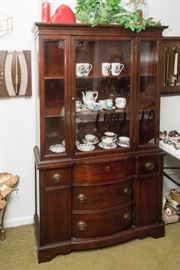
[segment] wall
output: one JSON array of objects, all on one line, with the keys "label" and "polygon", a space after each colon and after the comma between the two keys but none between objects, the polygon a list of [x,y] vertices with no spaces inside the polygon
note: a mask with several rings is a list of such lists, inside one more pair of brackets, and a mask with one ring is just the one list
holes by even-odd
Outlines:
[{"label": "wall", "polygon": [[[35,134],[35,102],[34,98],[35,94],[35,79],[33,71],[34,61],[33,55],[34,45],[33,35],[31,31],[35,21],[41,21],[41,0],[10,0],[0,0],[0,11],[13,16],[13,26],[14,30],[4,39],[0,41],[0,50],[31,50],[32,54],[32,97],[25,98],[21,97],[16,98],[6,98],[0,99],[0,172],[10,172],[20,176],[20,181],[18,187],[18,192],[13,192],[9,197],[9,202],[5,217],[5,225],[6,227],[29,223],[33,223],[34,203],[34,164],[33,147],[36,141]],[[52,1],[52,13],[55,9],[62,1]],[[74,8],[75,4],[75,1],[63,1],[68,5]]]},{"label": "wall", "polygon": [[[5,227],[20,225],[33,222],[34,204],[34,166],[33,147],[36,141],[35,134],[35,102],[34,98],[36,90],[34,86],[35,76],[33,72],[34,68],[34,47],[33,36],[31,32],[34,21],[40,21],[41,17],[41,0],[29,0],[25,1],[21,0],[0,0],[0,10],[9,15],[13,15],[14,30],[7,38],[0,41],[0,50],[32,50],[32,97],[26,98],[8,98],[0,99],[0,172],[7,171],[20,176],[19,190],[11,194],[9,198],[9,202],[5,218]],[[160,0],[149,0],[149,15],[161,20],[163,24],[170,26],[165,35],[180,35],[180,26],[178,12],[180,9],[180,0],[174,0],[168,1]],[[179,127],[180,123],[177,116],[180,115],[180,97],[163,98],[161,100],[161,128],[175,129]],[[75,1],[55,1],[51,0],[53,12],[57,6],[64,3],[68,5],[74,9]]]}]

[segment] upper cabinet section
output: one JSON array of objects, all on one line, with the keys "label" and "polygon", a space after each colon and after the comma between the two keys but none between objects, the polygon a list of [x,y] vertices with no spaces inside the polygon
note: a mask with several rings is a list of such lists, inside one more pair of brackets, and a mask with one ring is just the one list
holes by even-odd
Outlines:
[{"label": "upper cabinet section", "polygon": [[161,84],[161,93],[167,95],[180,94],[180,37],[165,37],[167,38],[163,38],[162,47],[163,66]]},{"label": "upper cabinet section", "polygon": [[138,34],[115,25],[93,27],[81,24],[68,25],[35,23],[34,32],[38,48],[39,82],[39,105],[40,109],[39,118],[40,131],[38,136],[40,140],[39,147],[41,159],[66,159],[97,155],[116,154],[133,151],[138,148],[157,147],[159,131],[159,96],[158,92],[159,82],[159,64],[160,44],[163,27],[152,27]]},{"label": "upper cabinet section", "polygon": [[[96,37],[89,39],[74,39],[75,51],[75,59],[74,64],[75,76],[75,104],[76,116],[74,120],[75,125],[74,129],[75,133],[73,137],[76,138],[76,152],[99,151],[127,148],[131,148],[130,139],[132,133],[130,129],[132,119],[130,115],[133,105],[131,104],[132,74],[133,59],[131,59],[133,46],[133,41],[129,39],[110,38],[107,36],[100,39]],[[122,140],[126,137],[127,143],[123,145]]]}]

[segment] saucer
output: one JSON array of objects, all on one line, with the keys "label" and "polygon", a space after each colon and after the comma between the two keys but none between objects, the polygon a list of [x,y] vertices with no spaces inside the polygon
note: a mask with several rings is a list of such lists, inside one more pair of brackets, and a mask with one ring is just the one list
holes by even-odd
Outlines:
[{"label": "saucer", "polygon": [[125,109],[126,106],[118,106],[116,103],[116,108],[121,109]]},{"label": "saucer", "polygon": [[112,144],[109,146],[102,142],[101,142],[97,145],[100,147],[104,149],[113,149],[117,147],[118,146],[114,143],[110,143]]},{"label": "saucer", "polygon": [[79,144],[77,147],[77,149],[84,152],[89,151],[93,151],[95,148],[95,146],[91,144],[82,143],[84,144]]},{"label": "saucer", "polygon": [[51,145],[49,148],[50,151],[54,153],[64,153],[65,151],[65,146],[62,144],[54,144],[56,145]]},{"label": "saucer", "polygon": [[125,147],[130,147],[130,145],[128,144],[123,144],[118,141],[117,144],[118,146]]},{"label": "saucer", "polygon": [[117,108],[114,106],[110,108],[106,107],[103,107],[103,110],[112,111],[110,110],[115,110]]},{"label": "saucer", "polygon": [[81,112],[82,110],[82,108],[76,108],[76,112]]}]

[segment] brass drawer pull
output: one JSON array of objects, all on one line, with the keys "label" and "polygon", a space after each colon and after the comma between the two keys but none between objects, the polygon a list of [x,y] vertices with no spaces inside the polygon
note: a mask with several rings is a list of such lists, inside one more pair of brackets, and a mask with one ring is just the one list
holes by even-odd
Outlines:
[{"label": "brass drawer pull", "polygon": [[52,182],[54,183],[58,183],[62,181],[62,176],[59,174],[54,174],[52,178]]},{"label": "brass drawer pull", "polygon": [[87,197],[83,194],[79,194],[76,198],[80,203],[84,203],[87,199]]},{"label": "brass drawer pull", "polygon": [[131,189],[129,187],[125,187],[123,191],[124,194],[126,195],[130,195],[131,193]]},{"label": "brass drawer pull", "polygon": [[106,166],[105,169],[106,172],[110,172],[111,171],[111,167],[110,166]]},{"label": "brass drawer pull", "polygon": [[130,213],[126,213],[123,215],[123,219],[126,220],[130,220]]},{"label": "brass drawer pull", "polygon": [[84,231],[87,227],[87,223],[84,221],[79,221],[77,224],[77,226],[80,231]]},{"label": "brass drawer pull", "polygon": [[146,167],[144,168],[148,171],[152,171],[153,170],[155,166],[154,167],[154,163],[150,162],[146,162],[144,167]]}]

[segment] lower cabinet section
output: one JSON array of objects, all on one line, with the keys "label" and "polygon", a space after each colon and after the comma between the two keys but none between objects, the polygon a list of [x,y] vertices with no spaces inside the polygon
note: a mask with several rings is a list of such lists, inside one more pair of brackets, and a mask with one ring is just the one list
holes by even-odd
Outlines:
[{"label": "lower cabinet section", "polygon": [[131,155],[114,160],[109,158],[105,159],[85,160],[77,159],[75,163],[67,161],[66,163],[50,162],[36,162],[36,199],[35,226],[37,241],[38,257],[38,261],[42,262],[50,260],[60,253],[68,253],[75,250],[103,247],[123,242],[137,237],[142,238],[147,236],[158,237],[164,236],[164,225],[161,218],[162,204],[162,170],[163,154],[157,151],[151,155],[146,153],[137,155]]}]

